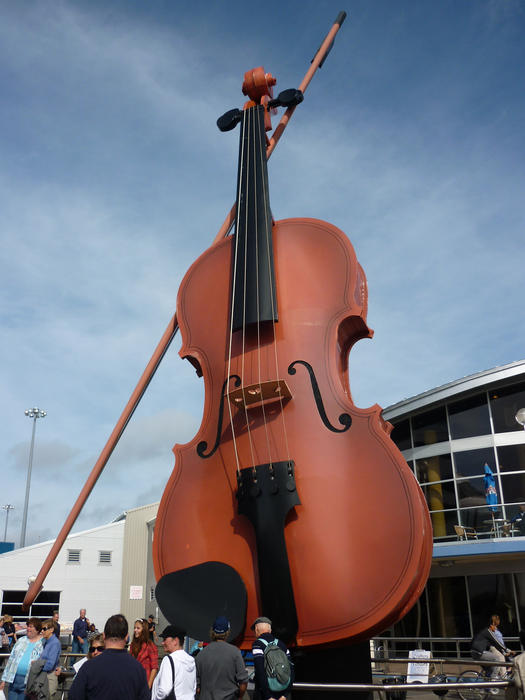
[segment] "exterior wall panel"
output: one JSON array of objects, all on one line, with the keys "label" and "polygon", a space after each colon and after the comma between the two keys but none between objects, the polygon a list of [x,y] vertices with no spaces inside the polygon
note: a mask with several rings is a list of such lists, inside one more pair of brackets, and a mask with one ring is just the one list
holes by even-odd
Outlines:
[{"label": "exterior wall panel", "polygon": [[[158,502],[128,511],[126,515],[126,525],[124,539],[124,564],[122,574],[121,601],[121,611],[127,618],[131,629],[134,620],[145,617],[149,608],[148,567],[149,540],[148,523],[157,516]],[[142,588],[142,597],[137,599],[132,599],[130,593],[131,587]]]}]

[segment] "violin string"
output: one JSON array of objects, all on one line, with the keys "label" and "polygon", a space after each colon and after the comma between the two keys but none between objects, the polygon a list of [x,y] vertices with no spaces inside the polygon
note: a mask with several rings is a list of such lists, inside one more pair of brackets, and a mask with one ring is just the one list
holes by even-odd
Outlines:
[{"label": "violin string", "polygon": [[[278,359],[277,346],[277,340],[275,316],[275,310],[273,289],[270,297],[271,301],[271,313],[272,321],[273,343],[275,368],[277,385],[279,387],[281,382]],[[269,207],[269,197],[266,186],[266,180],[263,180],[263,184],[265,199],[268,203],[268,206],[265,207],[266,229],[270,234],[266,237],[268,269],[268,274],[271,282],[272,269],[271,265],[270,250],[269,250],[272,233],[272,220],[268,221]],[[285,445],[285,449],[288,461],[291,461],[284,408],[284,400],[281,390],[278,394],[279,399],[281,420]]]},{"label": "violin string", "polygon": [[[261,323],[260,316],[259,275],[259,242],[258,219],[256,217],[256,282],[257,304],[257,347],[258,377],[262,416],[265,434],[268,456],[268,463],[270,467],[270,471],[273,472],[273,463],[270,444],[269,430],[263,396],[262,383],[260,327]],[[257,143],[254,145],[261,160],[261,167],[258,171],[262,181],[263,196],[261,206],[263,206],[265,221],[265,225],[262,234],[266,243],[268,253],[268,235],[272,234],[268,230],[267,212],[268,202],[265,181],[263,174],[263,164],[262,159],[266,160],[266,154],[265,141],[263,141],[264,129],[264,107],[262,106],[257,108],[256,133],[256,139]],[[272,294],[272,278],[270,269],[269,274],[269,285],[270,291]],[[255,201],[255,211],[258,212],[259,202]],[[260,188],[255,186],[255,198]],[[257,178],[257,169],[254,174]]]},{"label": "violin string", "polygon": [[[246,426],[251,457],[251,461],[253,472],[255,478],[255,466],[254,449],[249,420],[248,408],[246,403],[245,382],[246,337],[246,307],[247,285],[247,256],[248,250],[247,241],[245,238],[244,255],[244,265],[243,306],[241,369],[241,386]],[[245,223],[244,230],[247,237],[248,232],[248,212],[250,177],[249,179],[250,167],[249,160],[253,155],[249,149],[247,149],[246,178],[246,184],[245,191],[246,195],[245,204]],[[245,109],[244,114],[248,113],[245,118],[249,123],[249,129],[253,131],[253,108]],[[251,165],[253,168],[253,160]]]},{"label": "violin string", "polygon": [[[239,166],[240,171],[238,180],[237,193],[236,221],[235,232],[233,271],[232,290],[230,314],[230,323],[227,378],[231,376],[233,334],[234,313],[236,293],[236,274],[239,246],[240,209],[240,196],[242,187],[244,152],[244,138],[241,138]],[[240,462],[233,418],[232,403],[226,395],[226,401],[228,408],[234,453],[236,462],[236,470],[238,476],[240,473]],[[243,113],[242,133],[244,133],[246,109]],[[226,394],[228,394],[229,386],[227,384]],[[220,400],[225,400],[222,396]]]}]

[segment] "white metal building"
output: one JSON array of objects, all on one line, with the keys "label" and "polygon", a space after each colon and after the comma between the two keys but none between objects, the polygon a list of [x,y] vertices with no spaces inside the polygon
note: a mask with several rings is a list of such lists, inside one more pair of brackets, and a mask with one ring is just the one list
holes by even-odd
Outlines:
[{"label": "white metal building", "polygon": [[53,609],[59,609],[61,625],[65,631],[78,616],[80,608],[86,608],[88,618],[100,628],[110,615],[120,610],[125,520],[121,520],[70,535],[47,577],[42,590],[28,613],[22,613],[21,604],[28,588],[28,578],[37,574],[51,548],[53,540],[18,549],[0,555],[0,592],[1,614],[10,614],[19,619],[33,615],[43,618],[51,616]]}]

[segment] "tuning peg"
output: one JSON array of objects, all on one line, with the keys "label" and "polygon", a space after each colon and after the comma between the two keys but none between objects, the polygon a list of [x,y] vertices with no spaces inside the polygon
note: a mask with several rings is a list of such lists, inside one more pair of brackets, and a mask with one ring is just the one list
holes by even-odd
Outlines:
[{"label": "tuning peg", "polygon": [[221,132],[225,132],[233,129],[241,119],[242,113],[238,108],[236,108],[228,111],[220,117],[219,117],[217,121],[217,125]]},{"label": "tuning peg", "polygon": [[302,91],[293,88],[282,91],[275,99],[268,101],[268,107],[271,108],[281,106],[288,108],[297,105],[303,101],[304,97]]}]

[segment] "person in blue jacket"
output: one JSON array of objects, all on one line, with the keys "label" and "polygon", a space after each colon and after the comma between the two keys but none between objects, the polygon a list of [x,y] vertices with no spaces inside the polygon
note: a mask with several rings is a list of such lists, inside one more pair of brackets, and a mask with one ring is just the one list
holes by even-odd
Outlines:
[{"label": "person in blue jacket", "polygon": [[86,610],[81,608],[79,616],[74,622],[72,637],[72,654],[87,654],[88,650],[88,622],[86,616]]},{"label": "person in blue jacket", "polygon": [[40,658],[46,661],[42,670],[47,673],[49,689],[50,700],[55,700],[58,689],[58,677],[56,672],[59,667],[59,660],[61,652],[61,645],[59,640],[55,634],[55,623],[53,619],[47,619],[42,624],[42,637],[44,645],[44,649]]}]

